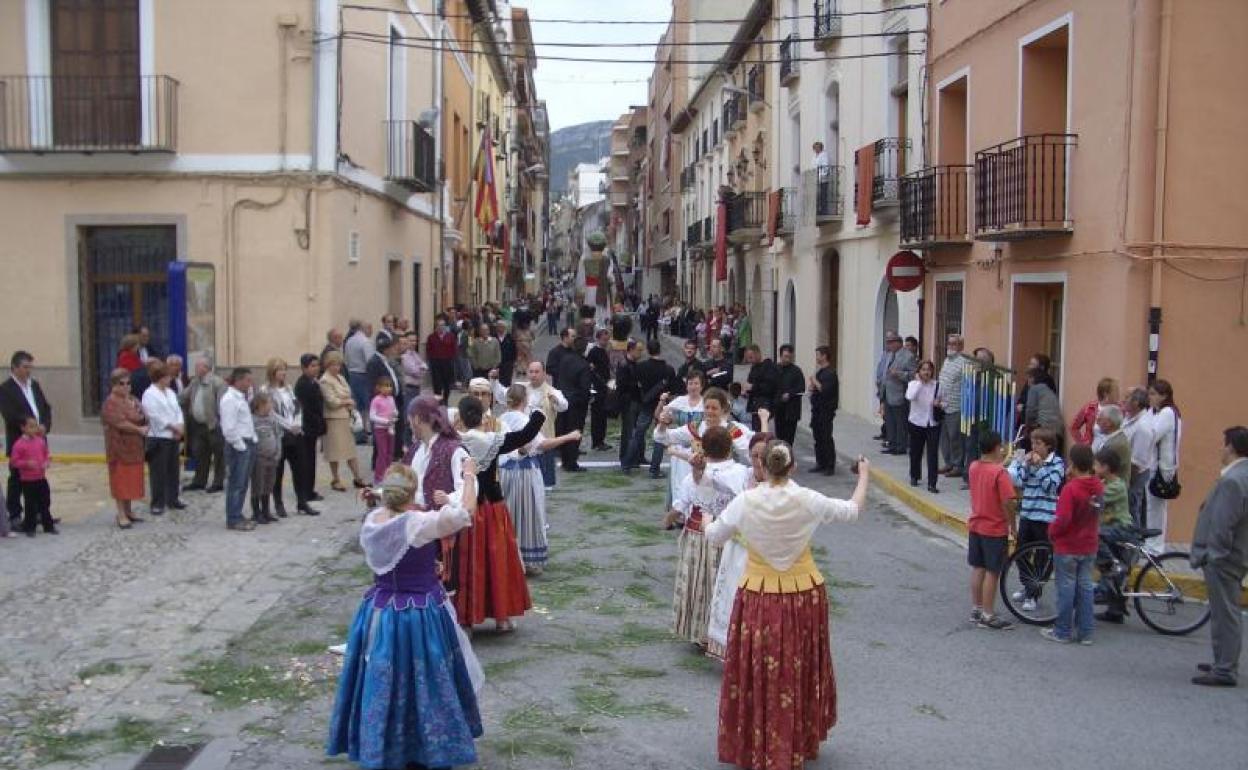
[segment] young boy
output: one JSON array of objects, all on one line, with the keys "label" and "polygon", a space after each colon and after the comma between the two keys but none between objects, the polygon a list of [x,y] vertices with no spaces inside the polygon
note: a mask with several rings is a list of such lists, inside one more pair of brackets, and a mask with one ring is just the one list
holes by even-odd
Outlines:
[{"label": "young boy", "polygon": [[[1125,541],[1133,541],[1139,538],[1129,508],[1127,484],[1120,476],[1122,465],[1121,455],[1113,448],[1106,446],[1096,453],[1093,468],[1104,485],[1103,502],[1099,523],[1101,541],[1098,548],[1097,560],[1102,576],[1100,589],[1107,602],[1107,609],[1096,616],[1097,620],[1119,624],[1123,623],[1126,612],[1126,602],[1122,596],[1121,581],[1128,568],[1128,560],[1118,544]],[[1115,563],[1120,571],[1114,575]]]},{"label": "young boy", "polygon": [[[1059,491],[1065,472],[1065,464],[1055,450],[1057,438],[1053,431],[1041,428],[1031,431],[1031,452],[1019,450],[1009,468],[1009,473],[1016,487],[1021,489],[1016,547],[1020,548],[1034,541],[1048,542],[1048,526],[1055,516]],[[1012,600],[1021,602],[1021,609],[1025,612],[1036,611],[1040,588],[1038,584],[1028,586],[1012,595]],[[1033,574],[1043,570],[1045,565],[1031,564]]]},{"label": "young boy", "polygon": [[257,440],[255,460],[252,470],[251,483],[251,507],[254,521],[260,524],[269,524],[279,520],[271,513],[270,502],[275,484],[277,467],[281,460],[281,429],[273,410],[271,396],[266,392],[258,392],[252,399],[251,407],[253,424]]},{"label": "young boy", "polygon": [[1104,487],[1093,471],[1094,455],[1089,445],[1079,444],[1070,449],[1068,480],[1058,497],[1057,512],[1048,532],[1053,548],[1057,588],[1057,617],[1053,627],[1042,629],[1041,634],[1048,640],[1063,643],[1077,641],[1085,645],[1092,644],[1094,589],[1091,574],[1098,547],[1099,513],[1103,500]]},{"label": "young boy", "polygon": [[995,598],[1000,575],[1008,550],[1008,536],[1017,536],[1016,514],[1017,504],[1015,487],[1003,463],[1005,452],[1001,436],[992,430],[979,437],[980,458],[972,463],[968,472],[971,500],[971,512],[968,522],[968,563],[972,568],[971,585],[972,609],[970,622],[980,627],[995,630],[1013,630],[1013,624],[994,614]]},{"label": "young boy", "polygon": [[22,426],[22,435],[14,444],[9,461],[10,467],[17,469],[24,506],[23,530],[28,537],[35,537],[37,522],[49,534],[59,534],[50,512],[50,488],[46,479],[46,472],[50,462],[49,450],[40,425],[36,417],[28,416]]}]

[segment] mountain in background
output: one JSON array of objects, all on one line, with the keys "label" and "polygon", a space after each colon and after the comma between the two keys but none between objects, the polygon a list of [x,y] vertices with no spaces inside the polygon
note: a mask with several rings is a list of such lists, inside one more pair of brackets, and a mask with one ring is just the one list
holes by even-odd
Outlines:
[{"label": "mountain in background", "polygon": [[567,173],[578,163],[595,163],[602,158],[610,155],[613,120],[604,120],[585,123],[566,127],[552,132],[550,142],[550,188],[552,201],[562,196],[567,185]]}]

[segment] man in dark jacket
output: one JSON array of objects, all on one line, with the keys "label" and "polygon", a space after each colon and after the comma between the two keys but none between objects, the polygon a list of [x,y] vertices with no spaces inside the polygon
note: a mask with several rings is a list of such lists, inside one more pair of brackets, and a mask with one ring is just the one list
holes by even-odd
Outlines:
[{"label": "man in dark jacket", "polygon": [[711,340],[708,345],[709,349],[709,358],[704,364],[704,371],[706,375],[707,387],[716,387],[728,392],[734,379],[734,369],[732,361],[725,354],[721,337]]},{"label": "man in dark jacket", "polygon": [[611,379],[610,357],[608,349],[611,334],[605,329],[601,329],[596,332],[595,343],[587,349],[586,357],[593,374],[593,397],[590,409],[591,435],[591,445],[595,451],[609,451],[613,448],[606,444],[608,384]]},{"label": "man in dark jacket", "polygon": [[[548,354],[545,366],[548,378],[552,386],[559,390],[564,389],[559,379],[559,371],[560,363],[564,356],[570,353],[574,337],[574,329],[569,327],[563,329],[560,334],[558,343],[554,346]],[[565,431],[559,430],[560,435]]]},{"label": "man in dark jacket", "polygon": [[[593,384],[593,373],[585,354],[588,341],[582,337],[575,337],[570,349],[558,359],[559,377],[557,388],[562,392],[568,403],[568,409],[559,415],[563,420],[563,425],[556,428],[558,435],[583,430],[589,406]],[[562,467],[565,472],[580,472],[586,469],[579,465],[580,442],[569,442],[561,446]],[[563,334],[570,335],[569,330],[565,329]]]},{"label": "man in dark jacket", "polygon": [[316,447],[318,439],[326,433],[323,394],[318,382],[320,371],[320,359],[312,353],[306,353],[300,357],[301,374],[294,387],[294,393],[300,407],[302,431],[297,438],[298,444],[297,461],[302,464],[303,472],[295,477],[302,485],[303,489],[296,489],[299,512],[308,515],[319,515],[319,511],[312,508],[309,503],[322,499],[315,491]]},{"label": "man in dark jacket", "polygon": [[697,358],[697,342],[687,339],[682,345],[684,358],[673,379],[671,392],[673,396],[686,395],[686,381],[691,370],[705,371],[704,364]]},{"label": "man in dark jacket", "polygon": [[792,345],[785,344],[780,347],[780,362],[777,368],[778,376],[778,385],[772,410],[775,417],[777,438],[793,445],[795,440],[796,428],[801,416],[802,401],[806,390],[805,376],[800,368],[794,362],[794,349]]},{"label": "man in dark jacket", "polygon": [[[51,431],[52,410],[38,382],[33,378],[34,358],[28,351],[18,350],[11,356],[11,377],[0,385],[0,414],[5,422],[6,442],[6,452],[11,454],[16,443],[22,434],[22,427],[28,418],[34,416],[45,434]],[[22,515],[20,482],[16,469],[10,467],[6,493],[6,506],[10,520],[20,521]]]},{"label": "man in dark jacket", "polygon": [[500,344],[501,359],[498,369],[500,382],[507,388],[512,384],[517,355],[517,348],[513,337],[504,321],[497,321],[496,326],[496,335]]},{"label": "man in dark jacket", "polygon": [[637,360],[641,347],[641,342],[630,339],[626,344],[624,360],[615,368],[615,393],[620,412],[621,433],[619,451],[620,467],[626,470],[632,432],[630,427],[634,424],[640,405],[640,395],[637,385],[636,372]]},{"label": "man in dark jacket", "polygon": [[[751,345],[746,350],[746,360],[751,366],[743,391],[747,397],[748,404],[747,408],[751,415],[755,415],[760,408],[766,408],[774,414],[774,400],[779,387],[779,368],[769,359],[763,359],[759,345]],[[752,420],[756,430],[759,426],[756,415]]]},{"label": "man in dark jacket", "polygon": [[[660,399],[664,394],[669,394],[676,375],[674,370],[661,356],[661,343],[657,340],[651,340],[646,344],[648,359],[636,365],[635,372],[639,397],[639,410],[632,426],[632,435],[629,441],[629,451],[624,468],[627,472],[639,467],[645,455],[646,433],[652,422]],[[650,473],[653,478],[661,477],[660,467],[663,451],[661,445],[657,445],[652,454],[650,464]]]},{"label": "man in dark jacket", "polygon": [[833,428],[835,414],[839,407],[839,382],[836,371],[832,368],[830,347],[818,346],[815,352],[817,371],[809,382],[812,411],[810,427],[814,438],[816,465],[811,471],[831,475],[835,474],[836,455]]}]

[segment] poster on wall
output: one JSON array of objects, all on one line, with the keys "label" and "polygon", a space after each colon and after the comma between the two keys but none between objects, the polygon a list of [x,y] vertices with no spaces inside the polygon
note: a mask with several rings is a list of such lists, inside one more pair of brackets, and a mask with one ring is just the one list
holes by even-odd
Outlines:
[{"label": "poster on wall", "polygon": [[216,366],[215,267],[209,264],[178,261],[169,264],[168,270],[171,350],[183,357],[188,374],[193,373],[197,362],[205,357]]}]

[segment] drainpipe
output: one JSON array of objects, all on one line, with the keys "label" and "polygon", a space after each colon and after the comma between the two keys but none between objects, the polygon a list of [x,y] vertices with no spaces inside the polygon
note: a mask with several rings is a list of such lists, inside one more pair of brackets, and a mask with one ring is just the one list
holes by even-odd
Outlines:
[{"label": "drainpipe", "polygon": [[1162,247],[1158,245],[1164,241],[1165,186],[1168,125],[1168,97],[1170,73],[1172,6],[1172,0],[1162,0],[1160,27],[1159,75],[1157,82],[1157,105],[1155,155],[1155,171],[1153,213],[1153,235],[1152,266],[1149,319],[1149,353],[1147,371],[1147,380],[1150,385],[1157,379],[1162,313]]}]

